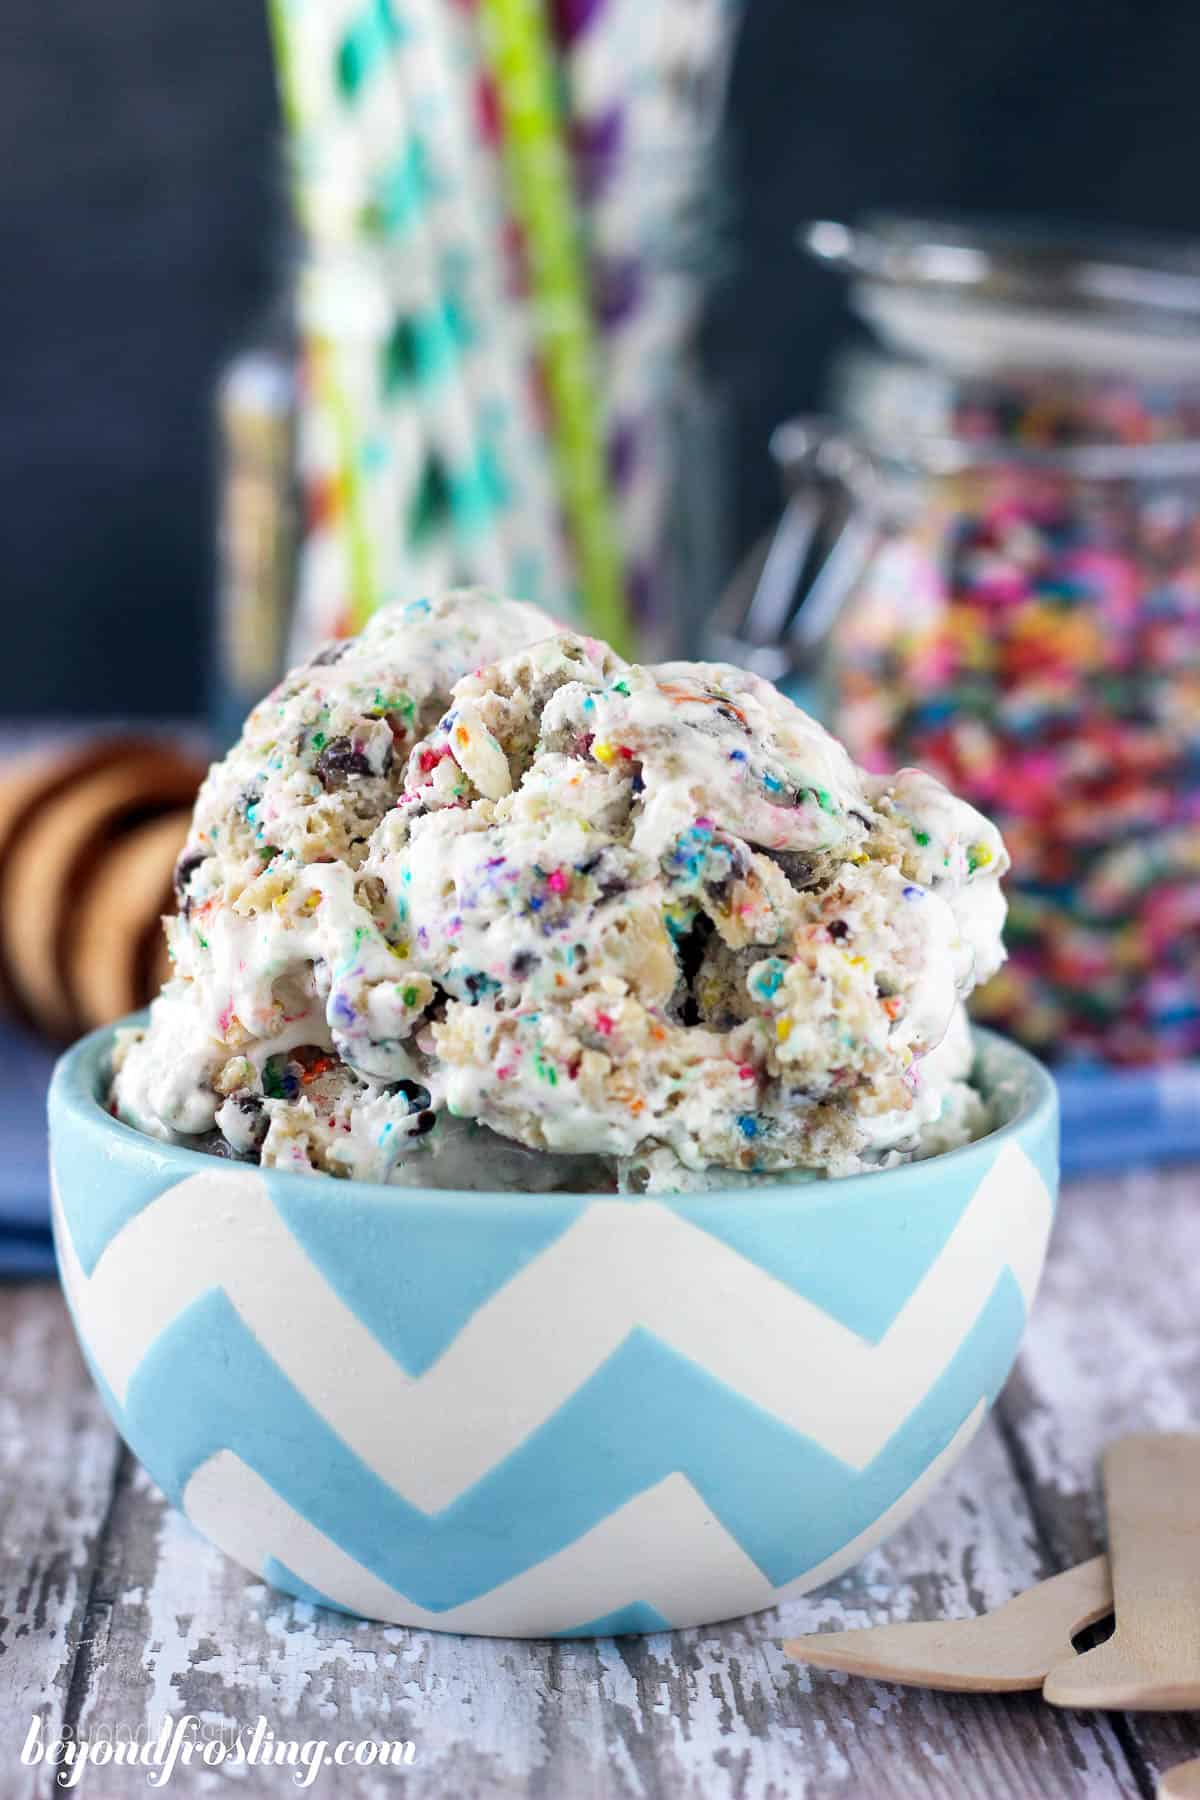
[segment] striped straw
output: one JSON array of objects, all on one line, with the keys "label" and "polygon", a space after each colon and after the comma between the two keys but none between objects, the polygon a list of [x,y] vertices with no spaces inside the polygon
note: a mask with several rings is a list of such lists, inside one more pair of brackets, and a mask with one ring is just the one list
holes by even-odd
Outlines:
[{"label": "striped straw", "polygon": [[372,258],[332,253],[312,260],[302,276],[302,308],[307,320],[307,356],[313,372],[313,402],[323,410],[338,451],[337,501],[345,524],[350,562],[353,629],[358,630],[376,605],[446,585],[456,575],[454,548],[442,517],[438,493],[430,494],[429,449],[422,419],[405,392],[393,393],[388,371],[394,343],[392,299]]},{"label": "striped straw", "polygon": [[479,45],[468,19],[442,0],[408,0],[405,18],[409,30],[398,59],[410,78],[410,94],[430,163],[429,227],[443,268],[455,272],[465,321],[460,366],[481,442],[487,444],[500,492],[494,496],[495,528],[507,553],[507,590],[531,599],[560,602],[567,582],[547,458],[535,427],[528,381],[527,346],[517,309],[505,304],[500,230],[476,133],[473,112]]},{"label": "striped straw", "polygon": [[298,408],[296,439],[297,473],[302,513],[295,599],[289,637],[289,666],[304,659],[315,645],[325,639],[349,634],[355,627],[355,611],[344,494],[342,490],[342,452],[336,427],[328,408],[320,403],[317,374],[311,354],[303,359],[303,385]]},{"label": "striped straw", "polygon": [[327,538],[339,537],[350,622],[355,627],[392,592],[419,591],[424,577],[452,567],[437,529],[419,530],[427,453],[424,422],[406,394],[399,401],[387,378],[386,349],[390,342],[391,305],[378,267],[358,250],[377,215],[399,204],[396,152],[373,161],[348,100],[371,66],[377,66],[394,29],[386,0],[352,8],[316,0],[271,0],[271,15],[291,144],[296,204],[312,250],[300,287],[300,309],[309,377],[305,407],[320,414],[312,430],[333,463],[320,542],[302,550],[300,634],[308,617],[325,616],[337,605],[329,586],[335,562]]},{"label": "striped straw", "polygon": [[737,8],[730,0],[557,0],[555,15],[563,62],[578,196],[588,241],[595,307],[601,328],[605,386],[610,405],[608,451],[617,497],[630,589],[642,628],[656,648],[670,642],[678,621],[664,615],[673,597],[663,591],[664,544],[676,479],[677,445],[669,417],[703,296],[698,271],[685,269],[687,231],[710,166],[709,152],[718,124]]},{"label": "striped straw", "polygon": [[[432,157],[427,130],[446,100],[431,77],[430,58],[413,54],[418,33],[406,21],[361,68],[357,64],[346,97],[347,109],[371,170],[378,211],[372,222],[379,233],[378,267],[393,321],[379,344],[379,374],[390,408],[419,418],[426,447],[410,517],[435,517],[451,537],[458,574],[503,588],[508,568],[495,527],[495,513],[504,502],[494,443],[486,441],[463,366],[475,325],[466,290],[470,271],[465,260],[457,266],[440,256],[432,202],[437,185],[448,178]],[[330,0],[328,11],[341,14],[342,67],[362,10],[363,0]]]},{"label": "striped straw", "polygon": [[276,0],[276,19],[288,42],[281,66],[301,76],[288,112],[295,122],[300,208],[317,251],[309,287],[335,303],[322,320],[324,383],[347,447],[347,486],[378,497],[379,505],[366,506],[373,573],[372,606],[413,590],[414,569],[440,549],[448,578],[468,577],[503,587],[508,570],[493,519],[504,498],[492,436],[502,421],[476,418],[460,369],[467,316],[460,290],[465,271],[443,266],[429,221],[430,157],[416,121],[444,104],[444,94],[419,90],[427,71],[405,55],[414,35],[385,0]]},{"label": "striped straw", "polygon": [[570,170],[555,100],[553,63],[544,20],[536,0],[482,0],[481,14],[498,95],[511,190],[527,241],[536,320],[552,410],[552,450],[578,568],[584,616],[589,626],[620,649],[629,647],[630,632],[604,452],[604,420],[598,397],[596,351],[572,203]]}]

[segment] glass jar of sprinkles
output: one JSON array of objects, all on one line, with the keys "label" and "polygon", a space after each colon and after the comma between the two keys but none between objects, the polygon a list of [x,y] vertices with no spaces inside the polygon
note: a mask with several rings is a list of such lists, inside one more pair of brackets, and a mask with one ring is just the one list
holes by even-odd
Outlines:
[{"label": "glass jar of sprinkles", "polygon": [[[846,524],[790,624],[791,642],[816,645],[823,709],[856,758],[870,767],[922,764],[996,820],[1011,849],[1009,963],[976,998],[974,1010],[1053,1058],[1149,1065],[1200,1056],[1200,249],[1086,244],[893,219],[860,231],[825,225],[808,229],[808,248],[856,277],[851,299],[885,346],[844,360],[837,385],[839,421],[849,429],[852,542]],[[819,632],[796,629],[814,598],[826,618]]]}]

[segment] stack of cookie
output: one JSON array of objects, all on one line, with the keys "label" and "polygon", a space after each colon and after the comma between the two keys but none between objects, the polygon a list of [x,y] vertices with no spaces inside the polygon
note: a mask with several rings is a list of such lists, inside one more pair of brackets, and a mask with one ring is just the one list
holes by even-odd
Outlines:
[{"label": "stack of cookie", "polygon": [[0,998],[8,1011],[53,1039],[65,1040],[143,1005],[160,986],[168,966],[160,916],[173,906],[171,880],[175,860],[186,839],[191,808],[205,766],[195,757],[160,739],[117,737],[21,758],[0,771]]}]

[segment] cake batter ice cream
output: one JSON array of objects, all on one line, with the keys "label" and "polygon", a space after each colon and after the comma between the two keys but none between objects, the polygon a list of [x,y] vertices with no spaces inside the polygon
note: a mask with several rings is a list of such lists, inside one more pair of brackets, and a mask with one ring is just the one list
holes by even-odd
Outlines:
[{"label": "cake batter ice cream", "polygon": [[179,915],[168,924],[175,971],[142,1034],[119,1046],[113,1103],[139,1128],[266,1164],[420,1185],[665,1189],[864,1169],[964,1142],[986,1128],[986,1108],[967,1080],[971,1054],[961,1001],[1000,965],[1005,849],[989,821],[918,770],[868,777],[821,727],[757,676],[718,664],[628,665],[599,642],[562,632],[532,608],[473,592],[386,610],[355,640],[320,653],[252,713],[242,740],[206,780],[179,873]]}]

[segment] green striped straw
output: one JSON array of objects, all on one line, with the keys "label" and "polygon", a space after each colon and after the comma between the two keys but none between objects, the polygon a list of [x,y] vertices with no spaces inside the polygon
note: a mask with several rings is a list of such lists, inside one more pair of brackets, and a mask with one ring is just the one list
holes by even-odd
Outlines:
[{"label": "green striped straw", "polygon": [[[374,609],[376,595],[370,547],[371,535],[365,520],[362,490],[349,441],[354,437],[349,404],[332,356],[311,340],[305,346],[305,377],[299,426],[302,483],[311,488],[319,486],[334,499],[335,520],[319,533],[307,527],[301,548],[298,598],[292,639],[325,635]],[[293,146],[294,177],[303,163],[310,108],[304,75],[308,62],[296,25],[304,0],[268,0],[267,8],[282,108]],[[311,231],[307,184],[298,177],[293,184],[298,214]]]},{"label": "green striped straw", "polygon": [[444,253],[435,221],[439,185],[451,186],[430,141],[448,99],[430,65],[428,37],[407,9],[401,23],[382,0],[324,0],[333,31],[335,77],[341,96],[340,124],[355,139],[366,175],[369,204],[361,228],[376,235],[372,262],[391,314],[379,336],[379,377],[386,407],[402,426],[416,415],[427,451],[408,514],[414,533],[445,532],[452,543],[456,574],[504,588],[508,564],[496,524],[507,501],[495,446],[496,420],[485,418],[468,381],[470,314],[467,291],[472,272],[469,246],[457,259]]},{"label": "green striped straw", "polygon": [[[311,251],[300,281],[301,323],[312,377],[305,405],[321,414],[319,433],[334,447],[336,516],[330,530],[344,538],[342,566],[348,571],[350,621],[356,625],[393,595],[442,584],[454,573],[447,546],[437,542],[438,532],[413,530],[422,513],[422,473],[428,461],[423,420],[407,394],[398,402],[385,380],[383,352],[390,328],[390,301],[379,270],[362,251],[364,227],[376,207],[383,174],[372,159],[347,94],[362,70],[379,61],[391,34],[388,0],[359,0],[350,8],[320,0],[269,0],[291,155],[297,207]],[[298,631],[320,632],[340,601],[321,581],[301,580],[306,618],[298,619]],[[319,572],[336,567],[327,545],[314,545],[301,556]]]},{"label": "green striped straw", "polygon": [[604,420],[598,398],[596,349],[572,201],[570,170],[556,102],[552,56],[539,0],[481,0],[504,127],[505,151],[514,203],[527,236],[538,333],[553,410],[552,452],[577,562],[584,618],[591,629],[622,651],[631,649],[631,633],[606,465]]},{"label": "green striped straw", "polygon": [[519,512],[532,514],[543,534],[542,556],[549,574],[537,593],[527,594],[519,580],[512,590],[522,597],[536,598],[560,617],[578,609],[563,527],[563,518],[546,443],[535,322],[527,288],[518,278],[513,256],[515,219],[498,139],[489,126],[482,102],[491,81],[476,0],[443,0],[435,8],[460,105],[457,148],[487,254],[480,274],[487,287],[484,315],[490,322],[489,339],[499,341],[504,351],[516,432],[522,447],[530,446],[519,467]]},{"label": "green striped straw", "polygon": [[[295,141],[302,215],[317,243],[378,245],[377,268],[395,313],[380,354],[384,395],[376,406],[360,382],[342,382],[341,414],[351,446],[379,412],[391,410],[396,441],[415,413],[426,444],[412,493],[397,495],[390,514],[415,520],[398,562],[378,510],[367,506],[378,599],[392,597],[392,572],[410,568],[437,528],[451,541],[454,572],[561,607],[566,585],[556,500],[533,412],[523,345],[500,293],[500,235],[480,183],[471,125],[470,73],[441,0],[409,0],[402,15],[385,0],[274,0],[276,28]],[[335,365],[342,349],[334,338],[325,362]],[[370,463],[384,462],[376,437]]]},{"label": "green striped straw", "polygon": [[566,579],[548,461],[534,421],[522,345],[512,310],[504,305],[500,240],[486,191],[486,172],[473,129],[473,73],[446,0],[406,0],[404,36],[394,55],[397,76],[429,165],[425,214],[429,239],[460,318],[457,371],[472,415],[480,479],[478,484],[479,528],[495,535],[504,551],[508,591],[529,599],[560,602]]},{"label": "green striped straw", "polygon": [[594,278],[610,278],[610,308],[602,314],[601,358],[611,443],[620,450],[615,502],[630,585],[650,611],[637,621],[650,651],[665,652],[681,622],[671,615],[681,597],[670,591],[668,543],[679,446],[669,413],[680,389],[703,292],[703,272],[685,241],[690,219],[712,173],[711,147],[719,120],[741,0],[563,0],[556,12],[569,136],[578,157],[580,208]]},{"label": "green striped straw", "polygon": [[456,573],[452,543],[440,517],[426,518],[429,450],[421,416],[406,393],[396,401],[379,372],[392,316],[391,298],[374,263],[351,251],[312,259],[301,277],[302,307],[308,319],[308,360],[314,372],[309,401],[325,415],[328,435],[337,446],[337,500],[349,557],[352,629],[360,629],[375,606],[449,585]]},{"label": "green striped straw", "polygon": [[297,203],[312,249],[300,290],[323,379],[319,395],[343,447],[337,487],[344,498],[355,617],[393,599],[468,576],[503,587],[507,566],[477,502],[489,493],[488,446],[465,399],[459,374],[455,299],[445,286],[425,217],[427,194],[412,107],[397,76],[397,59],[408,34],[388,0],[272,0],[286,108],[293,135]]},{"label": "green striped straw", "polygon": [[355,631],[361,606],[354,593],[355,583],[353,532],[348,528],[344,487],[345,467],[338,425],[329,404],[328,380],[312,347],[305,348],[303,390],[298,408],[296,440],[297,474],[302,507],[302,530],[296,567],[296,588],[289,634],[288,666],[305,659],[318,642]]}]

